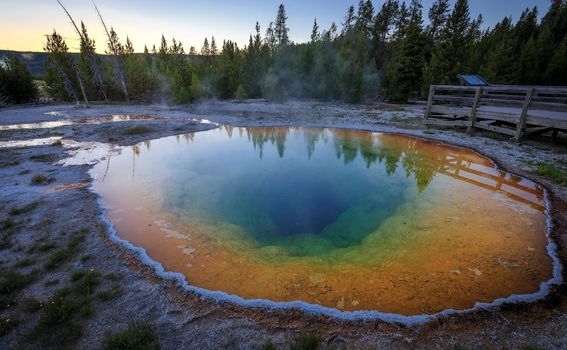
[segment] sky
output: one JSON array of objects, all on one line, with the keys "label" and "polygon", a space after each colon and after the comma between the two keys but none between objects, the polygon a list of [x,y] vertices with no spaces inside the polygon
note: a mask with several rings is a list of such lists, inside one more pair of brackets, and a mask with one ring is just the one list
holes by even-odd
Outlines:
[{"label": "sky", "polygon": [[[158,47],[162,32],[169,41],[174,37],[182,42],[187,52],[190,46],[195,46],[199,51],[205,37],[215,36],[219,47],[224,39],[229,39],[237,42],[242,47],[247,44],[249,35],[253,32],[255,23],[259,20],[263,35],[267,26],[275,17],[279,4],[283,3],[286,8],[290,30],[290,37],[293,41],[300,42],[309,40],[313,19],[317,18],[320,28],[325,29],[334,21],[339,25],[350,5],[357,5],[359,1],[299,0],[254,0],[242,1],[224,0],[206,1],[184,0],[95,0],[108,25],[112,25],[122,40],[128,35],[133,43],[136,51],[142,51],[146,43],[150,49],[154,43]],[[22,51],[42,51],[46,35],[56,29],[66,40],[71,51],[78,51],[79,43],[68,19],[55,0],[0,0],[0,49],[6,49]],[[540,15],[545,13],[549,6],[550,0],[469,0],[472,18],[481,13],[485,20],[484,27],[491,27],[505,16],[512,16],[513,20],[517,20],[524,8],[536,6],[540,9]],[[90,34],[96,41],[98,52],[104,52],[105,34],[90,0],[61,0],[76,21],[83,20],[87,26]],[[424,17],[433,0],[423,0],[424,8]],[[378,9],[385,0],[373,0],[374,6]]]}]

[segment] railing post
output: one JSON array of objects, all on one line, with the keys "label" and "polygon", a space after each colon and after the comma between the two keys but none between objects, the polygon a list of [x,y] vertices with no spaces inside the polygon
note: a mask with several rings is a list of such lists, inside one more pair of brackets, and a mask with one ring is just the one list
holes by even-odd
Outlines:
[{"label": "railing post", "polygon": [[425,119],[427,120],[430,116],[433,102],[433,98],[435,91],[435,86],[433,85],[431,85],[429,90],[429,94],[427,104],[425,115]]},{"label": "railing post", "polygon": [[527,115],[533,94],[534,94],[534,88],[530,88],[527,92],[520,116],[519,122],[518,122],[516,131],[514,139],[515,142],[519,142],[523,134],[523,130],[525,129],[526,123]]},{"label": "railing post", "polygon": [[482,87],[477,87],[475,93],[475,95],[471,109],[471,114],[470,112],[469,119],[470,123],[467,128],[467,135],[471,135],[474,125],[476,118],[476,112],[483,92]]}]

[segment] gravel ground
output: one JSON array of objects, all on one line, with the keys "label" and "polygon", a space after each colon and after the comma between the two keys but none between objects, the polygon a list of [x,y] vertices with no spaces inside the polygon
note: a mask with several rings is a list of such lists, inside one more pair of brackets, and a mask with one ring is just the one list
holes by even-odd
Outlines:
[{"label": "gravel ground", "polygon": [[[76,341],[63,345],[71,348],[100,349],[105,334],[123,329],[135,319],[154,324],[162,349],[259,349],[269,339],[280,348],[287,348],[288,339],[295,334],[314,332],[320,334],[323,346],[352,349],[399,348],[540,348],[567,349],[567,300],[563,285],[546,299],[537,303],[508,305],[497,309],[441,318],[422,325],[406,326],[375,321],[341,321],[327,317],[306,314],[297,310],[270,310],[247,308],[228,303],[219,303],[183,291],[172,282],[161,279],[130,252],[110,241],[106,226],[99,221],[101,211],[96,204],[96,196],[88,191],[90,164],[62,166],[58,161],[67,157],[78,147],[95,152],[109,148],[107,144],[130,145],[149,139],[210,129],[216,124],[196,122],[203,119],[235,126],[290,126],[347,128],[408,134],[471,148],[491,158],[502,168],[538,182],[551,192],[553,233],[562,261],[566,261],[567,187],[528,172],[536,161],[567,167],[567,147],[564,143],[552,144],[544,140],[533,140],[517,145],[498,135],[478,132],[472,138],[457,130],[424,129],[421,124],[422,106],[352,105],[315,102],[294,102],[279,104],[262,101],[211,102],[181,107],[118,105],[77,108],[73,106],[31,106],[0,109],[0,230],[9,242],[0,251],[0,271],[16,270],[24,274],[37,270],[32,281],[13,294],[0,311],[0,321],[16,324],[0,340],[0,348],[46,348],[31,332],[39,321],[43,311],[33,311],[29,306],[32,300],[48,303],[58,289],[75,285],[73,271],[91,271],[97,275],[97,284],[90,305],[92,313],[74,315],[72,321],[83,330]],[[56,252],[68,246],[75,236],[83,239],[76,249],[54,267],[49,267]],[[6,148],[10,142],[52,137],[46,145],[32,147]],[[42,128],[6,129],[6,125],[55,121],[69,120],[68,125],[42,124]],[[122,291],[115,298],[104,300],[96,295],[112,288]],[[32,179],[39,172],[45,176],[45,185],[31,185]],[[22,214],[9,214],[12,208],[21,208]],[[136,118],[113,117],[126,115]]]}]

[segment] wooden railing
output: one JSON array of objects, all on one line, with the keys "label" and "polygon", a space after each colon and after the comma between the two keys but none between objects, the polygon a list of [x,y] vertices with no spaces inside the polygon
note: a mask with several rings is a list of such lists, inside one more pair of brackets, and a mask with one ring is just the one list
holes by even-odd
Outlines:
[{"label": "wooden railing", "polygon": [[473,87],[465,86],[431,85],[425,115],[426,125],[465,126],[469,134],[476,128],[493,131],[512,136],[517,141],[529,134],[540,134],[552,131],[553,138],[557,137],[558,131],[567,131],[567,87],[515,86],[501,86]]}]

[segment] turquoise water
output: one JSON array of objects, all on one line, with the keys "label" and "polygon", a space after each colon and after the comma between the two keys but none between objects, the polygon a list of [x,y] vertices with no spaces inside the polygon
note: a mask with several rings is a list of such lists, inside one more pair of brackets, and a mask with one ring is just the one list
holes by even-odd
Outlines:
[{"label": "turquoise water", "polygon": [[364,133],[360,135],[316,129],[297,130],[296,129],[248,129],[243,135],[234,135],[230,138],[217,130],[197,134],[186,152],[163,153],[158,165],[159,169],[176,169],[168,173],[162,182],[166,211],[175,213],[181,219],[189,219],[191,224],[210,225],[220,222],[238,226],[260,246],[278,246],[293,256],[315,255],[360,243],[369,234],[373,232],[402,204],[426,189],[423,178],[417,179],[411,167],[412,160],[397,147],[382,145],[377,134]]},{"label": "turquoise water", "polygon": [[550,275],[550,260],[546,250],[544,191],[533,182],[497,169],[490,160],[474,152],[433,141],[399,135],[335,129],[273,128],[234,128],[223,126],[214,130],[148,141],[110,153],[107,159],[93,168],[93,187],[120,237],[145,250],[168,271],[182,272],[192,285],[254,299],[281,301],[301,300],[344,310],[377,310],[405,314],[430,313],[452,308],[468,308],[478,301],[489,301],[510,295],[535,292]]}]

